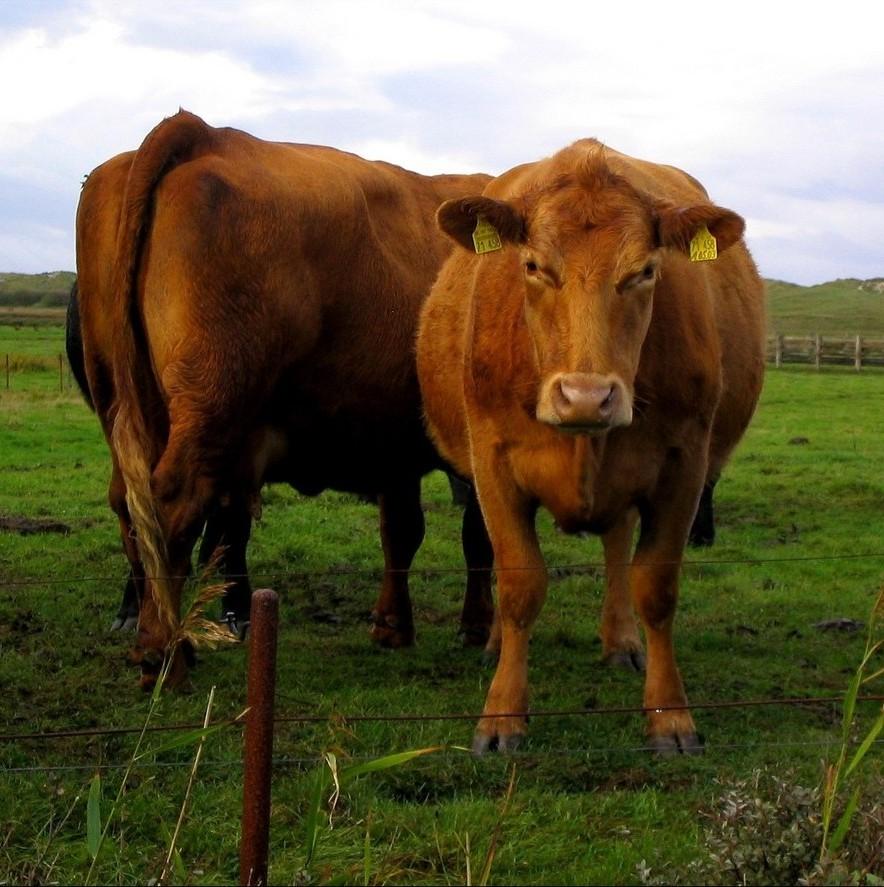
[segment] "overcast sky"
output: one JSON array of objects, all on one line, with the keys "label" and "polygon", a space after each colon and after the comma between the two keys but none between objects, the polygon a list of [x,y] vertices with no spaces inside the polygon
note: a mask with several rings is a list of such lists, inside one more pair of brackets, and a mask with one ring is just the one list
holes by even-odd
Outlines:
[{"label": "overcast sky", "polygon": [[80,182],[91,169],[118,152],[135,148],[157,122],[184,106],[214,125],[239,127],[266,139],[328,144],[425,172],[503,171],[518,163],[543,157],[580,137],[594,136],[623,152],[681,167],[703,180],[713,199],[747,217],[749,244],[765,276],[809,284],[837,278],[884,276],[884,4],[868,3],[672,2],[563,3],[552,0],[421,0],[417,2],[253,0],[0,0],[0,271],[74,270],[74,222]]}]

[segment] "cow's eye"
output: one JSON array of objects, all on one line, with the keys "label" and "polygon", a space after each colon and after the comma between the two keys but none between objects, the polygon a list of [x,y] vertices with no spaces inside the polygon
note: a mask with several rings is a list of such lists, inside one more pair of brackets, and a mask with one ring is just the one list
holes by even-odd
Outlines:
[{"label": "cow's eye", "polygon": [[655,278],[657,269],[656,263],[652,262],[648,262],[641,271],[628,277],[621,286],[621,289],[628,289],[652,282]]},{"label": "cow's eye", "polygon": [[525,264],[526,273],[532,276],[538,274],[539,268],[536,262],[532,260],[528,260]]}]

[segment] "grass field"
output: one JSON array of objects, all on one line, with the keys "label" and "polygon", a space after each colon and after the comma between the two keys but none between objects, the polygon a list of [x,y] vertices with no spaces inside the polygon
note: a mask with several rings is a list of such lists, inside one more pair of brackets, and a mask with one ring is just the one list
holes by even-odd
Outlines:
[{"label": "grass field", "polygon": [[[642,751],[642,723],[636,715],[532,717],[528,747],[511,758],[472,758],[452,746],[470,745],[472,721],[356,722],[346,715],[478,712],[492,674],[477,651],[462,649],[455,634],[462,590],[459,518],[442,475],[424,482],[427,534],[412,581],[419,645],[397,653],[373,648],[366,629],[381,564],[375,508],[334,493],[307,500],[280,486],[266,490],[264,516],[253,535],[249,559],[255,585],[276,587],[282,600],[277,706],[279,714],[315,712],[329,717],[318,724],[281,724],[277,732],[270,860],[272,883],[476,883],[494,841],[490,883],[610,884],[698,882],[739,883],[738,874],[709,854],[716,845],[716,800],[731,788],[751,800],[762,790],[740,785],[779,776],[790,786],[817,786],[838,745],[840,710],[835,704],[694,711],[707,751],[699,758],[657,759]],[[770,370],[760,410],[718,491],[719,540],[713,549],[688,553],[677,623],[677,654],[691,701],[837,696],[843,692],[864,649],[864,631],[820,630],[815,624],[841,618],[865,623],[884,578],[884,372]],[[114,519],[106,504],[108,455],[96,422],[75,391],[59,393],[57,371],[23,368],[0,394],[0,515],[31,534],[0,530],[0,733],[141,725],[148,705],[125,658],[132,638],[108,632],[126,573]],[[86,794],[96,768],[103,766],[105,812],[137,737],[125,735],[0,743],[0,884],[26,881],[83,883],[89,866]],[[554,574],[529,657],[534,710],[639,706],[641,676],[602,667],[596,633],[602,590],[601,543],[560,536],[543,515],[543,545]],[[92,880],[98,883],[143,883],[158,876],[185,790],[193,748],[150,754],[133,771]],[[237,877],[241,782],[241,732],[233,727],[209,737],[179,843],[182,870],[188,883],[228,883]],[[201,722],[210,688],[216,685],[215,718],[234,716],[244,708],[245,646],[202,653],[188,691],[163,696],[157,723]],[[306,826],[315,769],[323,752],[333,751],[342,764],[437,744],[447,749],[346,786],[332,811],[326,805],[314,858],[306,869]],[[743,839],[774,856],[776,842],[791,825],[788,800],[783,821],[765,821]],[[866,799],[881,791],[881,754],[876,749],[863,770]],[[747,883],[785,883],[766,870],[755,878],[744,870]],[[516,772],[512,801],[501,816],[512,767]],[[35,358],[61,343],[56,329]],[[0,351],[16,332],[0,326]],[[868,725],[876,706],[864,705],[860,723]]]}]

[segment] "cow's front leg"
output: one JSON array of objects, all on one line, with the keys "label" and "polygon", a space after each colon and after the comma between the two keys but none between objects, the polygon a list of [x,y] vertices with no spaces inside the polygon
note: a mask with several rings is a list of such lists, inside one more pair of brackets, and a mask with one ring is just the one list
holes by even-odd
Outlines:
[{"label": "cow's front leg", "polygon": [[606,586],[602,612],[600,635],[602,642],[602,656],[603,662],[637,671],[644,671],[645,659],[632,604],[629,586],[629,573],[635,527],[638,520],[637,509],[630,509],[623,517],[603,538],[606,579]]},{"label": "cow's front leg", "polygon": [[408,586],[408,572],[415,554],[423,540],[425,525],[420,499],[420,477],[414,476],[381,493],[379,499],[381,538],[385,561],[385,568],[381,591],[372,614],[372,637],[382,646],[395,648],[414,645],[415,636],[413,618]]},{"label": "cow's front leg", "polygon": [[678,595],[681,563],[703,478],[685,470],[681,473],[671,472],[660,480],[655,500],[642,509],[640,538],[630,571],[630,585],[633,601],[645,632],[647,655],[644,705],[647,710],[647,730],[651,746],[661,752],[697,753],[702,749],[692,717],[687,707],[687,699],[675,658],[673,626]]},{"label": "cow's front leg", "polygon": [[482,717],[478,723],[473,745],[476,755],[495,748],[504,751],[516,748],[526,733],[526,715],[529,701],[527,663],[529,642],[533,626],[544,602],[547,588],[547,574],[535,531],[536,505],[523,498],[507,475],[489,477],[484,486],[481,478],[477,476],[484,517],[493,549],[497,586],[500,653],[496,671],[487,695]]},{"label": "cow's front leg", "polygon": [[[491,587],[491,568],[493,564],[493,552],[474,488],[469,485],[462,527],[462,542],[467,570],[466,589],[461,617],[461,630],[465,646],[484,646],[490,640],[494,618],[494,605]],[[492,639],[495,655],[500,645]]]}]

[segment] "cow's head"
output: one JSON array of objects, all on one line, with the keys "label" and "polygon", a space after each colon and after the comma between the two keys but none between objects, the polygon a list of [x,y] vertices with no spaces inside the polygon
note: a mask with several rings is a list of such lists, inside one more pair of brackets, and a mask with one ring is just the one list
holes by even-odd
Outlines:
[{"label": "cow's head", "polygon": [[578,145],[564,151],[576,156],[551,179],[509,202],[483,196],[455,199],[442,204],[437,215],[439,227],[461,246],[473,251],[473,233],[480,217],[495,227],[503,244],[517,247],[521,268],[518,285],[524,289],[524,307],[540,381],[536,409],[537,420],[573,432],[599,433],[632,423],[634,387],[642,346],[650,322],[654,290],[667,249],[688,254],[693,237],[705,225],[716,239],[719,253],[742,237],[744,222],[737,214],[705,201],[683,206],[652,199],[609,168],[602,145],[577,150]]}]

